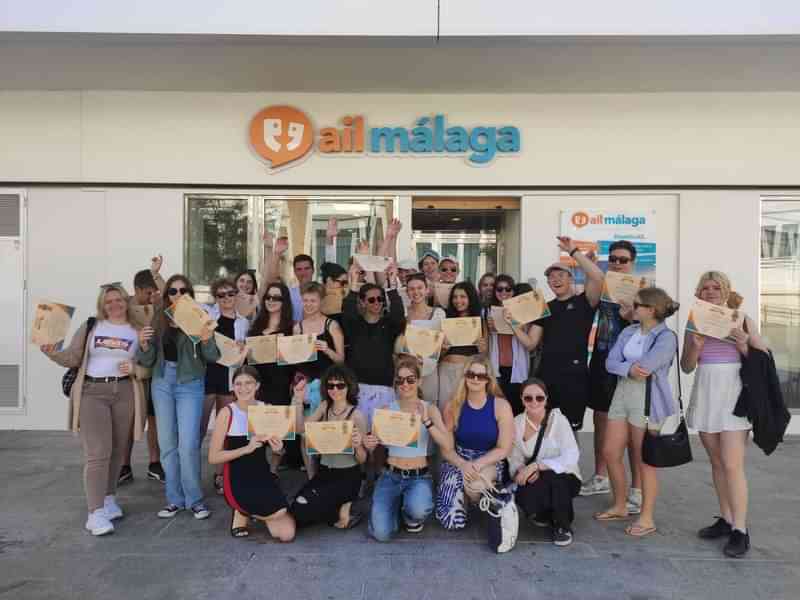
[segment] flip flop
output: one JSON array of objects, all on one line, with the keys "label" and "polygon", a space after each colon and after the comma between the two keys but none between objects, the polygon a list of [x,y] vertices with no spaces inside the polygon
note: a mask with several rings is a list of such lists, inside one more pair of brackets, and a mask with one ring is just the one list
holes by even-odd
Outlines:
[{"label": "flip flop", "polygon": [[626,520],[630,518],[630,515],[627,514],[623,515],[609,511],[604,511],[602,512],[596,513],[592,516],[595,520],[603,522],[608,521],[613,521]]},{"label": "flip flop", "polygon": [[232,537],[237,538],[244,538],[249,536],[249,530],[245,527],[237,527],[230,530]]},{"label": "flip flop", "polygon": [[630,536],[635,537],[645,537],[652,534],[656,533],[657,530],[656,527],[643,527],[640,525],[632,524],[625,528],[625,533]]}]

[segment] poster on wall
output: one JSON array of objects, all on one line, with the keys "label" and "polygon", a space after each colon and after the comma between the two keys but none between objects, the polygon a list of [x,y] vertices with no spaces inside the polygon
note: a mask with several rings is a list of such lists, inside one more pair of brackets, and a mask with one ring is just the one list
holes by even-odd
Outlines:
[{"label": "poster on wall", "polygon": [[[571,237],[583,252],[593,251],[598,265],[605,273],[608,268],[609,247],[614,241],[626,240],[631,242],[637,250],[637,256],[633,273],[640,278],[644,277],[654,283],[656,278],[656,211],[651,209],[639,211],[626,209],[614,210],[575,209],[561,211],[560,235]],[[579,268],[575,273],[576,284],[582,287],[586,275]],[[563,252],[560,257],[560,261],[574,267],[576,262]]]}]

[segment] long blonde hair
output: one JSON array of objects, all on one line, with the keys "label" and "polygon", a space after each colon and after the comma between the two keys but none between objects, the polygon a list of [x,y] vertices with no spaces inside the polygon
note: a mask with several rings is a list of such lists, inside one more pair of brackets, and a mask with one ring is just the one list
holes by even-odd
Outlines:
[{"label": "long blonde hair", "polygon": [[464,367],[464,371],[454,392],[450,400],[451,408],[453,415],[454,428],[457,428],[461,411],[467,397],[466,379],[465,375],[473,365],[480,365],[484,366],[489,379],[487,383],[486,390],[487,395],[504,398],[505,397],[494,375],[490,361],[485,355],[479,354],[469,358]]},{"label": "long blonde hair", "polygon": [[736,309],[740,307],[743,301],[743,297],[732,289],[732,285],[728,276],[723,272],[711,270],[702,274],[697,285],[695,295],[700,298],[703,286],[708,281],[713,281],[720,285],[723,301],[729,308]]}]

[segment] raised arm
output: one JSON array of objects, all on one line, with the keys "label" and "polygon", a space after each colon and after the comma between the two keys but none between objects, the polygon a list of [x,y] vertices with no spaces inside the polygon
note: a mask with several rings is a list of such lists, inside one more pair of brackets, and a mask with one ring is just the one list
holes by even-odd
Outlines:
[{"label": "raised arm", "polygon": [[165,281],[161,275],[160,271],[163,265],[163,256],[159,254],[151,258],[150,270],[159,292],[159,295],[163,293],[165,286]]},{"label": "raised arm", "polygon": [[336,240],[338,233],[338,223],[336,218],[332,216],[328,220],[326,231],[325,260],[326,262],[337,263]]},{"label": "raised arm", "polygon": [[587,300],[591,307],[596,307],[600,300],[605,275],[601,269],[596,265],[592,259],[579,250],[576,244],[570,237],[562,236],[558,236],[559,248],[563,251],[567,252],[576,262],[579,268],[584,271],[586,278],[584,289]]}]

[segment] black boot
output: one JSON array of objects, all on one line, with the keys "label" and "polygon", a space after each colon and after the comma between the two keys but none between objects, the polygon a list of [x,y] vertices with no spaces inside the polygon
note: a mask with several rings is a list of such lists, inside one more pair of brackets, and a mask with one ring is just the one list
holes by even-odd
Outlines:
[{"label": "black boot", "polygon": [[731,533],[730,537],[723,550],[724,554],[729,557],[736,558],[744,556],[748,551],[750,547],[750,539],[749,532],[743,532],[735,528]]}]

